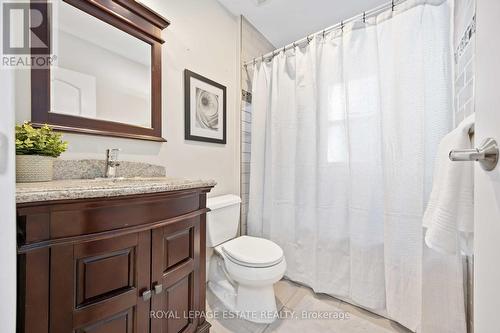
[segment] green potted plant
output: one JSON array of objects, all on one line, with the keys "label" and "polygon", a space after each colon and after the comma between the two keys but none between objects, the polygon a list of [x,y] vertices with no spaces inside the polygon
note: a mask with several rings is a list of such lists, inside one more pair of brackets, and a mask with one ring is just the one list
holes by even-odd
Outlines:
[{"label": "green potted plant", "polygon": [[21,125],[16,125],[15,129],[16,141],[16,182],[39,182],[52,180],[53,176],[53,161],[62,154],[67,148],[68,143],[62,140],[62,135],[54,132],[52,128],[46,125],[40,128],[33,128],[29,122],[25,122]]}]

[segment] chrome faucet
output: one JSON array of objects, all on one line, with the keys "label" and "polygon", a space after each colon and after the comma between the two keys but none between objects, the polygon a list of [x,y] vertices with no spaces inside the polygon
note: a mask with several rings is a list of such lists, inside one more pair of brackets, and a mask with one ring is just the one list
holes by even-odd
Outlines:
[{"label": "chrome faucet", "polygon": [[108,178],[115,178],[116,174],[117,168],[120,164],[118,161],[118,157],[120,149],[107,149],[106,154],[106,166],[105,177]]}]

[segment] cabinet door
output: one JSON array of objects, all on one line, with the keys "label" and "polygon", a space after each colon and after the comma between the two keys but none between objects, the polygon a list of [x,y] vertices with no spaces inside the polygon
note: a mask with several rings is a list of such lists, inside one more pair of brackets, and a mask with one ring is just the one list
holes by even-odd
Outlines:
[{"label": "cabinet door", "polygon": [[108,239],[73,245],[56,246],[51,249],[50,290],[50,333],[144,333],[149,331],[149,318],[150,302],[142,299],[141,294],[144,290],[148,290],[150,283],[150,258],[151,235],[150,230],[140,233],[127,235]]},{"label": "cabinet door", "polygon": [[200,311],[200,251],[201,247],[200,232],[200,216],[188,219],[152,231],[152,279],[153,292],[156,286],[161,285],[161,292],[158,287],[152,300],[151,333],[185,333],[197,331],[199,320],[196,311]]}]

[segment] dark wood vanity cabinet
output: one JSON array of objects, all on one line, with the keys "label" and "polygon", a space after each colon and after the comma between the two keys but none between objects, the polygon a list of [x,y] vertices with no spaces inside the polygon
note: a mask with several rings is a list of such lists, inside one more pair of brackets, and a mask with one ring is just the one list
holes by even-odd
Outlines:
[{"label": "dark wood vanity cabinet", "polygon": [[18,204],[18,332],[35,333],[146,333],[209,332],[209,325],[201,315],[205,308],[205,234],[206,194],[211,188],[198,188],[180,191],[96,199],[84,199],[54,202]]}]

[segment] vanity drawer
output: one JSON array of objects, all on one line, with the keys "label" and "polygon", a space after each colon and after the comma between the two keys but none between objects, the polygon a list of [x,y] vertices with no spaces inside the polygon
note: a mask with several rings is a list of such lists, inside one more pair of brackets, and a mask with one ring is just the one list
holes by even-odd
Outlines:
[{"label": "vanity drawer", "polygon": [[52,208],[50,216],[50,232],[51,238],[58,238],[76,236],[126,228],[167,220],[176,217],[196,211],[200,208],[200,204],[199,193],[195,192],[166,196],[156,196],[138,201],[135,199],[107,199],[104,201],[99,201],[76,204],[68,204],[56,206]]}]

